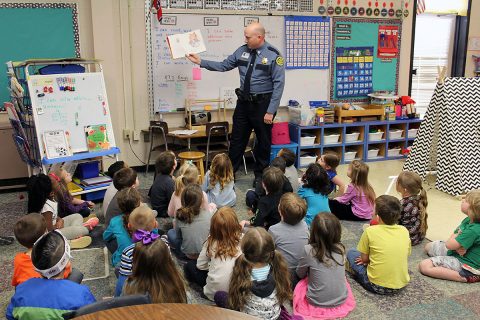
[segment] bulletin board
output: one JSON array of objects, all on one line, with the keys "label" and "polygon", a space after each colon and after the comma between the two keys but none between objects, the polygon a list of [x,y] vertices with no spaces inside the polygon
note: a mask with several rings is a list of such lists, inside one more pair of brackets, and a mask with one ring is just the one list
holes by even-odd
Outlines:
[{"label": "bulletin board", "polygon": [[[401,20],[395,19],[373,19],[351,18],[333,18],[332,25],[332,41],[330,91],[330,101],[335,102],[347,101],[360,102],[368,101],[368,93],[375,91],[392,91],[397,92],[398,86],[399,58],[401,40]],[[390,37],[385,37],[385,30],[388,30]],[[390,30],[394,30],[393,35]]]},{"label": "bulletin board", "polygon": [[[88,151],[86,133],[86,127],[101,126],[106,129],[109,144],[109,148],[115,147],[115,142],[104,80],[102,72],[93,72],[91,73],[61,74],[55,75],[32,75],[28,80],[28,87],[31,100],[36,133],[39,141],[43,141],[43,133],[58,130],[63,130],[67,136],[72,153]],[[75,87],[71,90],[61,90],[63,86]]]},{"label": "bulletin board", "polygon": [[[21,61],[33,58],[53,58],[80,57],[80,52],[77,5],[73,3],[0,3],[0,48],[0,65],[4,71],[6,61]],[[0,77],[0,102],[10,101],[8,88],[8,78],[3,72]]]},{"label": "bulletin board", "polygon": [[[201,58],[216,61],[222,61],[244,43],[244,28],[250,21],[259,21],[266,29],[266,41],[278,49],[285,56],[285,27],[284,16],[203,15],[197,14],[170,14],[164,15],[160,24],[156,19],[151,19],[151,67],[149,71],[151,76],[153,100],[153,112],[168,112],[177,110],[185,106],[185,99],[215,99],[222,98],[222,92],[231,92],[240,85],[240,77],[237,69],[225,72],[215,72],[204,69],[198,70],[196,66],[185,58],[172,60],[166,40],[167,35],[188,32],[199,29],[205,42],[207,51],[199,54]],[[287,69],[284,90],[280,105],[288,105],[288,100],[294,99],[303,104],[308,105],[309,100],[328,100],[330,73],[328,69]]]}]

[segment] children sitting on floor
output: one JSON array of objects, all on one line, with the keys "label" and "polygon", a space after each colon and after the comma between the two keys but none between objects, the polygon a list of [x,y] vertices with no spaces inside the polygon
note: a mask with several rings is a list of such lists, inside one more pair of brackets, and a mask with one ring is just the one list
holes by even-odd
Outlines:
[{"label": "children sitting on floor", "polygon": [[39,238],[35,243],[32,249],[31,258],[36,271],[39,272],[42,278],[32,278],[17,286],[15,292],[7,308],[6,317],[8,320],[17,319],[63,319],[62,315],[66,313],[95,302],[95,298],[88,287],[69,280],[64,280],[65,276],[65,270],[70,267],[70,247],[67,240],[59,231],[53,231],[47,233]]},{"label": "children sitting on floor", "polygon": [[426,191],[422,188],[422,181],[420,177],[417,173],[408,171],[402,171],[397,178],[396,190],[401,194],[402,198],[400,201],[402,208],[400,218],[398,224],[406,227],[409,232],[412,246],[419,244],[425,238],[427,229],[428,228],[427,221],[428,216],[426,210],[428,204]]},{"label": "children sitting on floor", "polygon": [[214,157],[211,163],[210,169],[206,172],[202,187],[203,191],[207,193],[209,203],[215,203],[218,208],[225,206],[233,207],[236,202],[236,195],[234,185],[234,176],[232,164],[227,154],[221,152]]},{"label": "children sitting on floor", "polygon": [[82,217],[86,218],[90,215],[91,211],[95,204],[93,202],[75,198],[73,197],[68,189],[68,183],[72,182],[71,174],[61,167],[53,171],[55,172],[48,174],[52,177],[58,182],[58,190],[56,190],[55,195],[56,199],[58,203],[58,215],[62,218],[71,214],[78,213],[82,215]]},{"label": "children sitting on floor", "polygon": [[155,163],[155,169],[156,177],[149,191],[149,195],[151,202],[152,208],[157,211],[159,217],[168,217],[167,211],[175,186],[173,178],[173,174],[177,165],[175,154],[171,151],[163,151],[158,157]]},{"label": "children sitting on floor", "polygon": [[[261,180],[259,180],[256,185],[255,189],[251,189],[247,190],[245,197],[246,204],[249,209],[251,213],[256,212],[258,201],[259,198],[265,196],[266,193]],[[288,192],[293,192],[292,186],[290,182],[285,175],[286,163],[284,159],[280,157],[275,157],[272,161],[269,167],[274,167],[278,168],[283,172],[284,176],[284,182],[282,186],[281,194],[284,194]]]},{"label": "children sitting on floor", "polygon": [[332,152],[328,152],[317,158],[317,163],[324,168],[327,174],[330,181],[330,193],[334,192],[338,186],[338,190],[337,194],[338,196],[344,193],[345,189],[345,184],[337,174],[336,168],[337,168],[340,162],[340,158],[337,153]]},{"label": "children sitting on floor", "polygon": [[294,193],[297,193],[299,189],[300,185],[299,184],[297,168],[295,166],[296,156],[294,152],[289,149],[285,148],[283,148],[278,152],[277,156],[282,158],[285,160],[286,164],[285,175],[289,181],[292,187]]},{"label": "children sitting on floor", "polygon": [[285,319],[281,316],[283,304],[289,302],[292,296],[290,284],[290,278],[287,265],[281,254],[275,250],[275,246],[272,238],[264,228],[256,227],[258,228],[251,228],[243,237],[241,243],[241,249],[243,253],[236,259],[232,274],[228,293],[220,291],[215,294],[214,299],[217,305],[221,307],[226,307],[235,310],[263,319]]},{"label": "children sitting on floor", "polygon": [[193,282],[203,287],[203,292],[209,300],[214,300],[214,294],[218,291],[228,291],[231,275],[236,258],[242,253],[240,247],[240,241],[242,237],[242,231],[235,212],[231,207],[222,207],[213,216],[211,220],[210,231],[209,235],[203,246],[197,261],[190,261],[186,264],[184,269],[186,278],[191,282]]},{"label": "children sitting on floor", "polygon": [[312,222],[311,227],[309,242],[302,250],[302,256],[296,269],[296,273],[301,280],[294,289],[293,306],[294,314],[303,316],[307,318],[320,319],[336,319],[345,316],[356,307],[356,303],[353,294],[345,276],[345,248],[341,241],[341,235],[342,229],[339,221],[332,213],[322,213],[317,215]]},{"label": "children sitting on floor", "polygon": [[[113,183],[116,189],[120,191],[126,188],[139,188],[139,181],[137,176],[137,172],[133,169],[128,167],[119,170],[115,174],[113,179]],[[120,215],[123,213],[118,204],[118,191],[111,201],[105,213],[105,228],[108,228],[111,219],[116,216]]]},{"label": "children sitting on floor", "polygon": [[[37,240],[47,232],[46,222],[42,215],[35,213],[30,213],[17,220],[14,226],[14,231],[15,237],[19,243],[28,250],[24,252],[17,253],[14,259],[14,267],[12,279],[12,286],[16,286],[31,278],[41,278],[41,276],[34,268],[31,257],[32,248]],[[75,269],[71,270],[70,265],[65,269],[64,276],[65,278],[78,283],[81,283],[83,277],[82,273]]]},{"label": "children sitting on floor", "polygon": [[169,248],[164,242],[159,239],[159,235],[153,232],[142,230],[136,230],[133,236],[134,241],[136,242],[133,257],[133,266],[132,273],[125,282],[122,295],[145,294],[149,294],[153,303],[187,303],[187,295],[186,286],[183,278],[172,258]]},{"label": "children sitting on floor", "polygon": [[202,249],[203,243],[207,239],[209,232],[212,213],[208,210],[202,208],[203,194],[201,187],[195,183],[187,186],[183,191],[181,197],[182,206],[177,212],[174,225],[174,229],[170,229],[167,233],[169,243],[176,254],[180,257],[185,257],[189,259],[196,260]]},{"label": "children sitting on floor", "polygon": [[267,229],[281,221],[278,211],[278,205],[282,194],[282,190],[285,180],[283,172],[278,167],[269,167],[264,170],[261,182],[265,191],[265,196],[260,197],[257,204],[257,209],[253,216],[249,221],[243,219],[240,223],[243,228],[251,226],[255,227],[259,226]]},{"label": "children sitting on floor", "polygon": [[124,168],[128,167],[128,165],[123,161],[116,161],[116,162],[109,166],[108,171],[107,169],[107,174],[111,179],[112,177],[112,181],[106,190],[105,193],[102,205],[102,213],[105,214],[112,199],[118,191],[115,187],[113,183],[113,178],[115,174],[115,173]]},{"label": "children sitting on floor", "polygon": [[[134,188],[126,188],[118,192],[118,205],[123,214],[112,218],[108,226],[102,235],[105,242],[116,242],[116,250],[112,254],[111,262],[115,268],[120,262],[121,254],[126,247],[132,244],[131,236],[132,236],[128,229],[128,221],[130,213],[136,208],[141,205],[141,194]],[[108,249],[112,249],[112,245]]]},{"label": "children sitting on floor", "polygon": [[[142,230],[145,232],[152,232],[159,235],[158,224],[155,218],[155,212],[146,205],[141,205],[133,210],[129,216],[127,228],[133,236],[138,230]],[[132,274],[133,255],[134,253],[135,243],[133,243],[124,249],[122,253],[117,283],[115,291],[115,296],[120,296],[126,278]],[[164,235],[161,240],[166,242],[166,238]]]},{"label": "children sitting on floor", "polygon": [[328,202],[328,196],[330,188],[330,183],[327,175],[324,169],[318,163],[311,163],[302,178],[303,185],[299,189],[298,193],[300,197],[306,200],[307,206],[307,211],[305,219],[307,225],[310,225],[312,221],[319,212],[330,212],[330,208]]},{"label": "children sitting on floor", "polygon": [[304,249],[304,247],[308,242],[309,233],[307,224],[304,220],[307,208],[306,202],[297,195],[293,193],[285,193],[280,199],[278,210],[281,218],[280,222],[270,227],[269,232],[272,236],[277,250],[282,254],[286,261],[291,275],[292,283],[292,288],[298,283],[295,271]]},{"label": "children sitting on floor", "polygon": [[376,293],[386,295],[397,293],[409,283],[410,279],[408,271],[408,257],[411,252],[411,244],[408,232],[406,228],[397,224],[400,214],[401,208],[399,200],[392,196],[386,195],[382,195],[375,200],[375,214],[379,223],[378,225],[367,227],[363,233],[357,247],[358,250],[352,249],[348,251],[347,258],[351,271],[354,275],[356,280],[367,290]]},{"label": "children sitting on floor", "polygon": [[[198,184],[199,178],[199,173],[198,169],[193,163],[186,162],[178,169],[178,175],[175,179],[175,190],[170,200],[167,211],[169,216],[175,218],[177,210],[181,208],[181,196],[183,189],[187,186],[191,184]],[[208,198],[207,194],[203,191],[203,197],[202,208],[211,211],[212,213],[216,211],[216,205],[213,203],[208,204]]]},{"label": "children sitting on floor", "polygon": [[35,212],[42,214],[45,219],[48,232],[58,228],[69,241],[72,248],[84,248],[90,245],[92,240],[89,236],[89,231],[98,224],[98,218],[93,218],[84,223],[83,218],[80,214],[73,214],[62,218],[58,217],[58,204],[55,199],[54,185],[59,184],[56,180],[41,173],[40,174],[31,176],[27,182],[28,198],[28,212],[32,213]]},{"label": "children sitting on floor", "polygon": [[369,167],[363,161],[355,160],[349,164],[347,171],[347,175],[351,180],[350,184],[346,187],[345,193],[341,196],[329,201],[330,211],[342,220],[364,221],[371,219],[373,212],[373,207],[375,200],[375,193],[372,187],[368,181],[368,177]]},{"label": "children sitting on floor", "polygon": [[461,206],[461,211],[467,216],[454,231],[447,241],[434,241],[425,245],[425,250],[430,257],[422,261],[419,266],[419,271],[423,274],[435,278],[461,282],[467,282],[471,283],[480,281],[480,188],[469,192],[462,201]]}]

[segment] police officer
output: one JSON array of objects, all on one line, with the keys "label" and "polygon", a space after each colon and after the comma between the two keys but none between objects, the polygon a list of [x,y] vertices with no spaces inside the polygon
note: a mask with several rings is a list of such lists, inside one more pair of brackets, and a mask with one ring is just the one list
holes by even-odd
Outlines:
[{"label": "police officer", "polygon": [[190,54],[186,57],[194,63],[211,71],[228,71],[238,67],[240,78],[240,88],[236,90],[238,98],[236,107],[233,117],[233,126],[229,154],[235,172],[241,164],[243,157],[252,129],[254,130],[258,142],[255,147],[254,153],[256,161],[254,186],[261,177],[263,169],[269,164],[271,145],[271,133],[273,122],[284,88],[285,77],[284,60],[279,51],[265,40],[265,28],[259,23],[251,23],[244,29],[245,44],[239,48],[222,62],[204,60],[195,54]]}]

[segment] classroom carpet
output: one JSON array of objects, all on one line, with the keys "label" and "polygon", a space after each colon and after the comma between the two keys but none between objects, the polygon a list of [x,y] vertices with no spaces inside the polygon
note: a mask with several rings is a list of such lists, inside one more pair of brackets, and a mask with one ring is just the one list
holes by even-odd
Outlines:
[{"label": "classroom carpet", "polygon": [[[366,291],[347,274],[347,278],[350,284],[357,303],[355,310],[348,315],[347,319],[478,319],[480,315],[480,284],[464,284],[428,278],[420,274],[417,269],[419,262],[427,257],[422,248],[428,239],[421,244],[412,248],[412,253],[409,259],[410,284],[396,296],[379,296]],[[103,278],[107,273],[105,269],[105,255],[102,248],[73,250],[73,265],[85,274],[85,278],[99,278],[94,280],[86,280],[82,283],[89,286],[97,299],[113,296],[116,279],[112,267],[108,264],[108,276]],[[428,236],[437,236],[439,240],[447,238],[463,217],[460,212],[460,200],[429,188],[429,227],[434,229]],[[11,245],[1,247],[0,254],[0,318],[15,290],[10,285],[13,268],[12,261],[15,254],[23,250],[17,242]],[[383,194],[389,185],[388,175],[397,175],[402,166],[403,161],[389,161],[368,163],[370,167],[370,180],[377,194]],[[8,217],[7,215],[21,216],[24,212],[18,213],[11,208],[22,208],[24,200],[19,199],[20,193],[0,193],[0,218],[15,221],[14,217]],[[253,171],[246,176],[239,172],[236,181],[237,203],[235,209],[240,220],[246,218],[245,193],[251,187]],[[342,221],[342,241],[347,249],[355,248],[362,233],[362,223],[356,222]],[[211,302],[203,298],[200,287],[190,284],[189,291],[195,303],[211,304]],[[142,172],[139,176],[141,183],[142,194],[146,195],[153,180],[153,173],[144,176]],[[2,235],[12,234],[12,224],[3,223],[1,227]],[[159,219],[160,229],[167,230],[171,225],[171,219]],[[346,181],[346,166],[340,166],[339,175]],[[101,217],[101,205],[97,204],[95,211]],[[446,226],[434,223],[439,218]],[[184,263],[177,261],[180,269]],[[3,209],[8,205],[12,205],[9,210]],[[426,189],[432,186],[426,183]],[[396,195],[394,190],[389,194]]]}]

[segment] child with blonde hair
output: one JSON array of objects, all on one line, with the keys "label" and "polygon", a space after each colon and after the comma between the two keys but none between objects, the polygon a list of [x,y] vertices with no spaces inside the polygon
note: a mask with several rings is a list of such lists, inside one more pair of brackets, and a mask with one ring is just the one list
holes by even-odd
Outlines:
[{"label": "child with blonde hair", "polygon": [[[185,187],[191,184],[198,184],[199,178],[199,173],[198,169],[193,163],[186,162],[178,169],[178,175],[175,179],[175,190],[171,198],[169,203],[167,212],[169,216],[175,218],[177,210],[181,208],[181,194]],[[213,203],[209,204],[207,194],[203,191],[203,199],[202,206],[203,208],[212,212],[215,212],[217,206]]]},{"label": "child with blonde hair", "polygon": [[203,292],[208,299],[214,301],[214,294],[218,291],[228,291],[231,275],[236,258],[241,254],[240,243],[242,236],[242,231],[235,212],[231,207],[222,207],[213,216],[211,220],[210,233],[203,246],[197,261],[189,261],[185,266],[185,275],[188,280],[197,284],[203,287]]},{"label": "child with blonde hair", "polygon": [[406,227],[409,232],[412,245],[417,245],[425,238],[427,229],[428,228],[427,221],[428,215],[426,211],[428,203],[427,198],[427,194],[422,185],[422,181],[420,177],[417,173],[409,171],[403,171],[398,176],[396,184],[396,190],[401,194],[402,198],[400,201],[402,209],[398,224]]},{"label": "child with blonde hair", "polygon": [[419,266],[420,273],[435,278],[454,281],[471,283],[480,281],[480,275],[479,271],[480,267],[480,188],[469,192],[461,203],[461,211],[467,216],[454,231],[450,237],[446,242],[437,240],[427,244],[424,249],[431,258],[422,261]]},{"label": "child with blonde hair", "polygon": [[[159,234],[158,225],[154,211],[145,205],[141,205],[133,210],[128,217],[128,221],[127,228],[132,236],[140,229],[140,233],[145,232],[150,232],[154,234]],[[115,296],[120,296],[126,278],[132,274],[133,257],[134,253],[135,245],[134,239],[131,239],[133,243],[123,249],[120,262],[119,274],[115,291]],[[166,240],[164,236],[160,239],[165,242]]]},{"label": "child with blonde hair", "polygon": [[312,222],[311,226],[309,242],[302,250],[303,255],[298,264],[296,271],[299,278],[303,279],[296,286],[294,291],[293,304],[294,314],[303,316],[307,318],[322,319],[335,319],[346,316],[355,308],[356,304],[353,294],[345,276],[345,248],[341,241],[341,228],[340,221],[332,213],[323,213],[317,215]]},{"label": "child with blonde hair", "polygon": [[125,282],[122,295],[149,294],[153,303],[187,303],[186,285],[171,256],[169,248],[164,242],[159,239],[159,235],[149,231],[141,230],[137,230],[134,234],[135,247],[133,257],[133,268],[132,273]]},{"label": "child with blonde hair", "polygon": [[55,191],[56,197],[58,204],[58,213],[61,218],[75,213],[79,213],[85,218],[89,216],[91,212],[91,208],[93,208],[95,204],[90,201],[86,201],[79,199],[73,197],[68,189],[68,183],[72,182],[71,174],[61,167],[54,170],[54,172],[49,174],[52,177],[58,182],[58,187]]},{"label": "child with blonde hair", "polygon": [[203,195],[201,187],[196,184],[191,184],[184,188],[181,197],[182,206],[177,212],[174,225],[174,229],[171,229],[167,232],[168,240],[175,253],[181,257],[185,256],[189,259],[196,260],[202,249],[203,243],[208,237],[210,226],[210,221],[213,214],[208,210],[202,208]]},{"label": "child with blonde hair", "polygon": [[349,164],[347,171],[347,175],[351,180],[350,184],[346,187],[345,193],[341,196],[329,201],[330,211],[342,220],[362,221],[371,219],[374,211],[375,193],[368,180],[369,167],[363,161],[355,160]]},{"label": "child with blonde hair", "polygon": [[326,153],[317,158],[317,163],[324,168],[327,174],[330,181],[330,193],[334,192],[338,185],[338,195],[342,195],[345,190],[345,185],[341,178],[337,174],[336,168],[337,168],[340,162],[340,158],[337,153],[333,152],[326,152]]},{"label": "child with blonde hair", "polygon": [[215,203],[218,208],[225,206],[233,207],[236,202],[236,195],[234,187],[234,174],[232,164],[227,154],[223,153],[219,153],[213,158],[210,169],[205,175],[205,177],[202,188],[207,194],[209,203]]},{"label": "child with blonde hair", "polygon": [[279,319],[281,316],[283,304],[290,301],[292,296],[290,284],[290,277],[287,265],[281,254],[275,250],[275,246],[271,236],[263,227],[250,228],[241,241],[241,249],[243,253],[236,259],[231,278],[228,293],[221,291],[217,292],[214,298],[217,305],[235,310],[263,319]]}]

